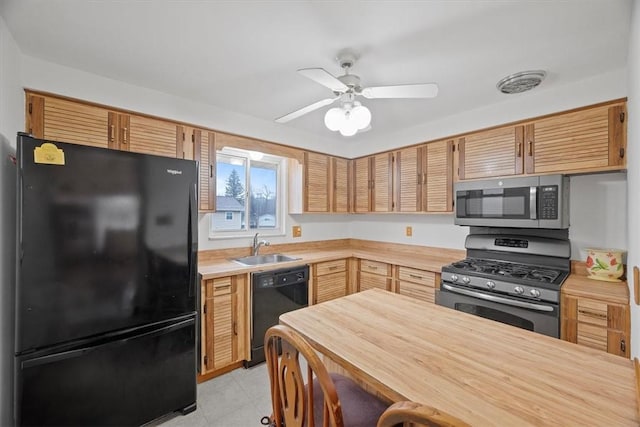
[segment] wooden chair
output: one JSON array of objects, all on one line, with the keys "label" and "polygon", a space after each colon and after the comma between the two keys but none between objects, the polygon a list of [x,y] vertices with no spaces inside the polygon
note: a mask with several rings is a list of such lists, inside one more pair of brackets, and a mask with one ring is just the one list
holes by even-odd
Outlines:
[{"label": "wooden chair", "polygon": [[403,423],[413,423],[430,427],[471,427],[467,423],[455,417],[438,410],[432,407],[409,401],[401,401],[393,404],[384,412],[377,423],[377,427],[392,427],[405,425]]},{"label": "wooden chair", "polygon": [[[265,353],[270,380],[273,411],[271,424],[277,427],[374,427],[388,404],[368,393],[349,378],[336,374],[330,374],[314,350],[298,332],[284,325],[276,325],[267,330],[265,337]],[[307,366],[306,379],[300,366],[299,355],[306,359]],[[278,356],[278,345],[282,348],[282,356]]]}]

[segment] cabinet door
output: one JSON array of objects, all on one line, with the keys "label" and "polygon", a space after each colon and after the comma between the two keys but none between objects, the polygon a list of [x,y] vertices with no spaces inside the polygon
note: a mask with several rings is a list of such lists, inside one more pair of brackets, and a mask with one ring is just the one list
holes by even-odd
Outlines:
[{"label": "cabinet door", "polygon": [[171,157],[182,157],[182,152],[178,153],[178,137],[181,136],[180,126],[175,123],[156,119],[135,115],[120,115],[121,149],[133,152]]},{"label": "cabinet door", "polygon": [[417,212],[421,210],[420,195],[421,183],[421,179],[419,156],[423,149],[416,147],[412,147],[397,152],[395,156],[395,175],[396,179],[395,190],[395,211],[404,212]]},{"label": "cabinet door", "polygon": [[331,211],[338,213],[349,213],[349,160],[340,158],[332,158],[332,165],[333,190],[332,201],[332,206]]},{"label": "cabinet door", "polygon": [[372,173],[373,177],[372,188],[372,201],[373,211],[378,212],[391,212],[394,207],[392,197],[393,192],[392,165],[393,157],[391,153],[384,153],[372,156]]},{"label": "cabinet door", "polygon": [[199,162],[199,211],[204,212],[215,212],[215,184],[216,168],[215,155],[216,151],[215,146],[215,134],[204,130],[194,129],[195,159]]},{"label": "cabinet door", "polygon": [[106,109],[86,104],[53,97],[46,97],[27,93],[27,117],[26,130],[36,137],[51,140],[104,148],[116,148],[116,130],[117,122],[115,113],[111,113]]},{"label": "cabinet door", "polygon": [[624,164],[624,150],[626,145],[625,114],[624,106],[604,106],[560,115],[537,121],[527,127],[526,138],[526,173],[540,173],[582,171],[603,169]]},{"label": "cabinet door", "polygon": [[364,271],[359,271],[359,291],[365,291],[365,290],[377,288],[377,289],[390,290],[391,279],[385,276],[381,276],[376,274],[369,273]]},{"label": "cabinet door", "polygon": [[202,373],[206,373],[234,363],[239,360],[238,351],[238,314],[237,285],[235,280],[231,277],[224,277],[205,281],[205,297],[203,309],[204,317],[202,336],[204,341],[202,361],[203,365]]},{"label": "cabinet door", "polygon": [[401,266],[398,269],[398,293],[405,295],[431,303],[435,303],[435,273]]},{"label": "cabinet door", "polygon": [[630,324],[630,314],[628,306],[615,304],[608,304],[607,309],[607,352],[617,355],[629,358],[630,356],[629,340]]},{"label": "cabinet door", "polygon": [[304,157],[304,212],[329,212],[329,199],[330,167],[330,157],[326,155],[315,153],[305,152]]},{"label": "cabinet door", "polygon": [[369,157],[355,159],[353,162],[354,172],[354,211],[357,213],[369,212],[371,210],[370,201],[371,178],[370,177],[370,157]]},{"label": "cabinet door", "polygon": [[448,141],[440,141],[427,144],[421,150],[423,154],[422,159],[422,192],[421,196],[422,206],[422,210],[429,212],[449,212],[453,211],[453,140]]},{"label": "cabinet door", "polygon": [[504,176],[514,175],[523,173],[523,146],[524,130],[522,126],[508,126],[467,135],[459,141],[459,179],[471,179]]},{"label": "cabinet door", "polygon": [[317,277],[315,285],[316,297],[314,302],[319,303],[341,297],[347,294],[347,271],[343,271],[339,272]]},{"label": "cabinet door", "polygon": [[179,125],[178,128],[177,153],[177,157],[182,159],[195,160],[195,149],[196,129],[187,126]]}]

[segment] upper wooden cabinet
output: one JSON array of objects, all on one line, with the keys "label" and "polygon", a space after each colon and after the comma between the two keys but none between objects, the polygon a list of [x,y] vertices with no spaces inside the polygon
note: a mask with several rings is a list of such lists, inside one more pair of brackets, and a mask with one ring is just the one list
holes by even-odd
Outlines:
[{"label": "upper wooden cabinet", "polygon": [[199,162],[199,211],[204,212],[215,212],[216,160],[215,133],[206,130],[194,129],[194,159]]},{"label": "upper wooden cabinet", "polygon": [[397,151],[384,153],[354,160],[354,204],[356,212],[451,212],[453,208],[452,198],[453,140],[445,140],[407,148]]},{"label": "upper wooden cabinet", "polygon": [[536,121],[526,127],[526,173],[533,174],[560,172],[565,173],[620,168],[625,165],[626,133],[626,110],[623,104],[607,105],[554,116]]},{"label": "upper wooden cabinet", "polygon": [[26,131],[35,137],[49,140],[67,142],[104,148],[117,148],[117,131],[118,121],[117,114],[106,109],[59,98],[43,96],[26,92]]},{"label": "upper wooden cabinet", "polygon": [[467,135],[459,139],[458,146],[458,178],[462,180],[514,175],[523,173],[523,126],[508,126]]},{"label": "upper wooden cabinet", "polygon": [[354,191],[354,212],[360,213],[365,212],[390,212],[394,210],[392,165],[394,158],[392,151],[357,159],[353,161]]},{"label": "upper wooden cabinet", "polygon": [[626,165],[626,108],[624,102],[613,102],[558,114],[517,125],[510,125],[470,134],[459,138],[457,145],[458,149],[456,179],[463,180],[518,175],[522,174],[575,173],[584,173],[624,169]]},{"label": "upper wooden cabinet", "polygon": [[303,163],[299,164],[294,161],[289,163],[290,185],[289,191],[290,203],[290,213],[346,213],[350,212],[349,201],[349,160],[311,152],[305,152],[303,156]]}]

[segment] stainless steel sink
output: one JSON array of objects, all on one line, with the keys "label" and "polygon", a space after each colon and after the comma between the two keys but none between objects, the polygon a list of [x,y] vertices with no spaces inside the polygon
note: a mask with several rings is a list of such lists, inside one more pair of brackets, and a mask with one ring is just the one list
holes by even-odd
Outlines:
[{"label": "stainless steel sink", "polygon": [[285,262],[298,260],[301,258],[296,258],[287,256],[282,254],[277,253],[275,254],[270,254],[250,256],[232,259],[233,261],[246,266],[252,266],[265,264]]}]

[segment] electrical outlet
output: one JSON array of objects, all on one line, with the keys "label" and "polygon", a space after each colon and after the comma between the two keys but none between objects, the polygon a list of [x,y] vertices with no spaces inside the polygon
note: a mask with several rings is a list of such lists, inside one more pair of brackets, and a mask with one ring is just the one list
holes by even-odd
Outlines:
[{"label": "electrical outlet", "polygon": [[299,237],[301,237],[301,226],[297,225],[292,227],[292,235],[294,238]]},{"label": "electrical outlet", "polygon": [[407,226],[406,229],[406,236],[412,236],[412,228],[411,226]]}]

